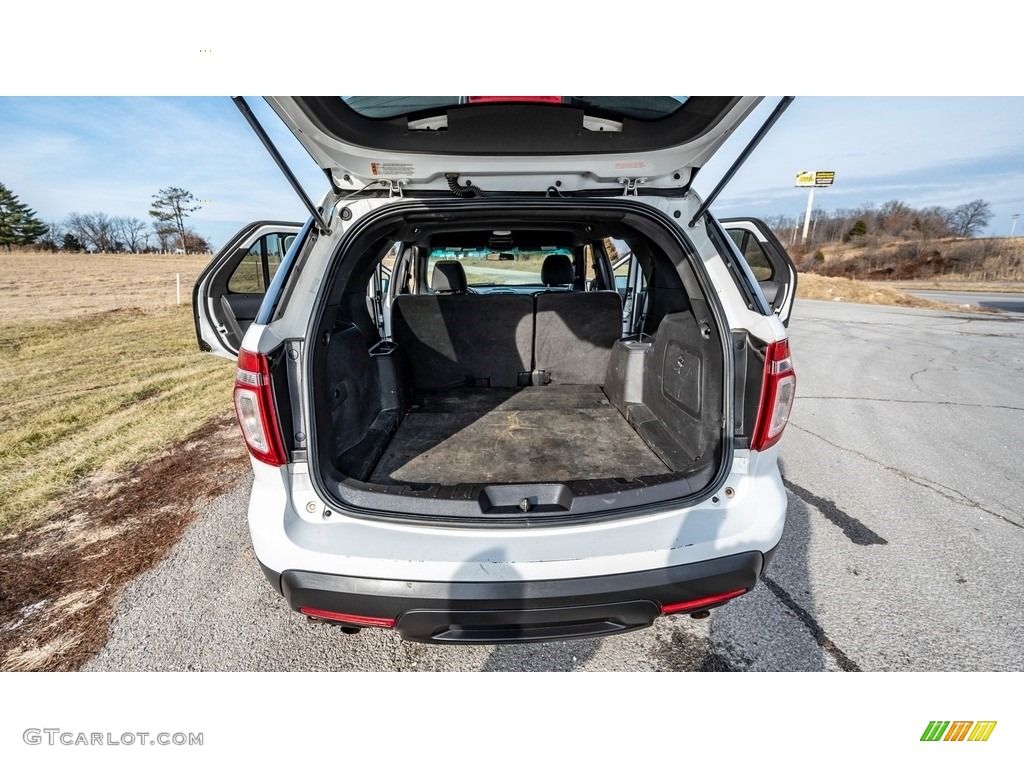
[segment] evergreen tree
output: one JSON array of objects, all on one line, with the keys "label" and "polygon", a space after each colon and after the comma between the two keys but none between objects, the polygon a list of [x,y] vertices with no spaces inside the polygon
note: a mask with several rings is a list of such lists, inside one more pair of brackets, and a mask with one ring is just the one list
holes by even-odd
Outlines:
[{"label": "evergreen tree", "polygon": [[191,213],[202,208],[196,202],[192,193],[178,187],[169,187],[158,190],[158,194],[154,195],[149,213],[156,221],[158,235],[161,229],[173,231],[178,235],[188,253],[187,238],[187,233],[184,221]]},{"label": "evergreen tree", "polygon": [[47,226],[38,218],[33,210],[19,201],[18,197],[11,192],[6,186],[0,183],[0,248],[9,251],[13,245],[30,245],[47,232]]},{"label": "evergreen tree", "polygon": [[868,232],[866,223],[862,220],[858,219],[853,226],[843,237],[843,242],[846,243],[850,242],[854,238],[863,236]]},{"label": "evergreen tree", "polygon": [[63,238],[61,249],[66,252],[81,252],[85,250],[84,244],[73,233],[66,233]]}]

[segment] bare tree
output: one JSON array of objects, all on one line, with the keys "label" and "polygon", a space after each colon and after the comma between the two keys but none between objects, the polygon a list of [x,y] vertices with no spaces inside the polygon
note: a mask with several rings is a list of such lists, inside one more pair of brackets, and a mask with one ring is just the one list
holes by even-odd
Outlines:
[{"label": "bare tree", "polygon": [[149,225],[146,221],[133,217],[114,217],[111,222],[117,237],[127,250],[132,253],[142,252],[148,246],[149,232]]},{"label": "bare tree", "polygon": [[883,204],[878,210],[879,228],[887,234],[898,236],[904,236],[912,227],[915,211],[909,206],[900,200],[892,200]]},{"label": "bare tree", "polygon": [[924,240],[950,236],[949,217],[951,212],[940,206],[931,206],[920,209],[916,212],[913,224],[913,229],[919,232]]},{"label": "bare tree", "polygon": [[36,244],[43,249],[50,251],[57,251],[62,248],[66,231],[62,222],[58,221],[51,221],[46,223],[47,230],[46,234],[39,239]]},{"label": "bare tree", "polygon": [[64,225],[68,233],[72,234],[78,241],[91,250],[99,252],[109,252],[119,250],[113,220],[106,214],[101,211],[88,214],[71,213],[64,221]]},{"label": "bare tree", "polygon": [[871,247],[898,240],[914,240],[920,243],[944,237],[972,237],[981,233],[991,219],[990,204],[979,199],[952,209],[937,206],[913,207],[900,200],[890,200],[881,205],[865,204],[854,208],[829,211],[816,208],[812,211],[812,225],[807,244],[797,245],[795,235],[802,226],[802,216],[796,218],[784,215],[770,216],[765,219],[775,231],[797,254],[810,253],[818,246],[837,241],[849,243],[856,239],[858,245]]},{"label": "bare tree", "polygon": [[176,244],[188,253],[202,253],[209,252],[211,249],[207,240],[191,229],[187,229],[184,241],[176,238]]},{"label": "bare tree", "polygon": [[949,215],[948,222],[953,234],[958,237],[972,237],[978,234],[989,222],[992,216],[990,205],[982,199],[978,199],[954,208]]}]

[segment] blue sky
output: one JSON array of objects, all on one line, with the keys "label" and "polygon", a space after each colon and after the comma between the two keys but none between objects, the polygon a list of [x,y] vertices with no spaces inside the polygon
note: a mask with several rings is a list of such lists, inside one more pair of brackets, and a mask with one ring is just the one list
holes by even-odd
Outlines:
[{"label": "blue sky", "polygon": [[[915,207],[936,205],[952,207],[981,197],[990,202],[993,213],[988,234],[1008,235],[1012,213],[1024,213],[1024,97],[905,98],[901,97],[798,97],[729,185],[713,209],[719,215],[784,213],[803,216],[808,190],[793,187],[794,175],[801,170],[835,170],[835,186],[815,192],[815,206],[827,209],[844,208],[899,199]],[[708,192],[749,137],[778,101],[767,98],[731,141],[701,173],[697,189]],[[1024,234],[1018,225],[1016,234]]]},{"label": "blue sky", "polygon": [[[0,180],[45,220],[61,219],[70,212],[102,211],[111,214],[147,219],[150,199],[161,187],[176,186],[187,189],[205,203],[192,217],[192,225],[218,247],[246,222],[257,219],[306,219],[306,211],[229,97],[20,97],[0,99]],[[323,175],[261,99],[248,100],[311,194],[320,195],[327,187]]]},{"label": "blue sky", "polygon": [[[305,219],[305,210],[228,97],[0,97],[0,180],[45,220],[60,219],[71,212],[97,212],[146,218],[151,197],[161,186],[181,186],[207,202],[193,217],[193,226],[219,247],[242,224],[258,218]],[[837,174],[834,188],[816,192],[815,205],[828,209],[900,199],[914,206],[953,206],[981,197],[992,203],[991,234],[1008,235],[1012,213],[1024,213],[1024,97],[913,98],[803,97],[797,99],[726,189],[713,209],[719,215],[803,215],[807,192],[793,187],[794,175],[801,170],[833,170]],[[250,98],[251,104],[314,200],[327,188],[321,173],[261,99]],[[695,188],[706,194],[776,102],[768,98],[700,175]]]}]

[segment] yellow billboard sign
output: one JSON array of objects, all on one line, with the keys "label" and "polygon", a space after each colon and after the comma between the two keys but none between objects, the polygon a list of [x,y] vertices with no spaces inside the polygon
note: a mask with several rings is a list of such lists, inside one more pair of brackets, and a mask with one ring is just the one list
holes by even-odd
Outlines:
[{"label": "yellow billboard sign", "polygon": [[795,186],[800,187],[821,187],[830,186],[834,183],[835,177],[835,172],[831,171],[826,171],[806,172],[797,173],[796,178]]}]

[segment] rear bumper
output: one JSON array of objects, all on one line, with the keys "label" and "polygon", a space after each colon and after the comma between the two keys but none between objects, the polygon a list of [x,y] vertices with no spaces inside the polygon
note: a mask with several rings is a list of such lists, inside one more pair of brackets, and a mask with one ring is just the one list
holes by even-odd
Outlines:
[{"label": "rear bumper", "polygon": [[[264,567],[265,575],[296,611],[304,608],[340,614],[396,620],[394,626],[406,640],[435,643],[500,643],[545,641],[613,634],[648,627],[662,612],[663,607],[753,588],[773,552],[745,552],[711,560],[640,572],[561,580],[481,582],[417,582],[362,578],[292,570],[278,574]],[[723,604],[725,599],[699,606],[701,610]]]}]

